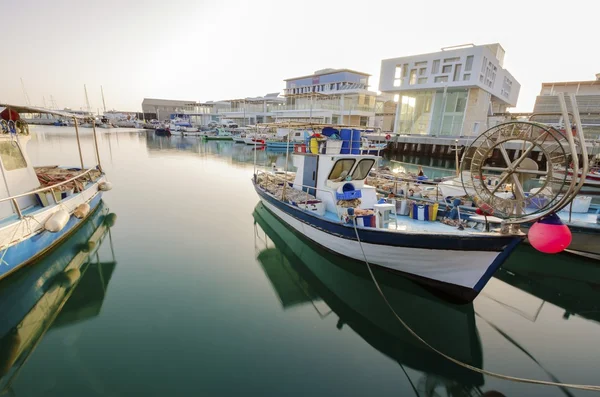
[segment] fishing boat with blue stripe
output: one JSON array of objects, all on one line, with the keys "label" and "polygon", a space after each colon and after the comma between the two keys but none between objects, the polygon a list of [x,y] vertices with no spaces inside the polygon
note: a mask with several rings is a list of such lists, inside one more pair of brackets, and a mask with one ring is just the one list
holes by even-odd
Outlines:
[{"label": "fishing boat with blue stripe", "polygon": [[[27,106],[16,106],[0,104],[3,109],[0,116],[5,122],[0,133],[0,168],[4,182],[0,186],[0,280],[39,258],[59,244],[79,227],[101,202],[103,192],[112,188],[101,167],[95,126],[93,130],[93,140],[95,152],[94,165],[86,167],[82,153],[78,122],[82,117],[68,113]],[[49,113],[60,117],[73,119],[79,153],[80,165],[34,167],[26,152],[26,144],[30,139],[28,126],[19,116],[25,113]]]},{"label": "fishing boat with blue stripe", "polygon": [[[438,205],[415,205],[409,210],[410,216],[402,216],[395,202],[378,196],[375,187],[366,184],[365,180],[372,168],[378,162],[379,156],[360,154],[360,127],[350,127],[307,125],[315,134],[320,129],[334,129],[341,137],[352,135],[352,143],[337,154],[328,153],[325,142],[321,142],[318,151],[294,151],[292,155],[295,175],[286,171],[263,170],[255,164],[253,183],[260,200],[268,210],[303,236],[335,253],[411,277],[440,291],[451,300],[469,303],[479,294],[496,271],[525,238],[518,225],[557,211],[559,202],[550,200],[535,214],[519,214],[520,205],[514,204],[515,215],[504,206],[505,220],[499,229],[467,229],[460,223],[442,223],[437,220]],[[496,136],[494,142],[476,140],[473,147],[466,151],[463,160],[468,166],[486,168],[485,160],[491,150],[504,141]],[[533,128],[528,124],[518,124],[498,129],[502,137],[536,143],[545,130],[540,127]],[[532,170],[519,168],[520,162],[516,161],[505,174],[518,176]],[[486,196],[483,191],[478,201],[483,208],[490,209],[486,203],[494,194]],[[490,189],[482,184],[482,189]]]}]

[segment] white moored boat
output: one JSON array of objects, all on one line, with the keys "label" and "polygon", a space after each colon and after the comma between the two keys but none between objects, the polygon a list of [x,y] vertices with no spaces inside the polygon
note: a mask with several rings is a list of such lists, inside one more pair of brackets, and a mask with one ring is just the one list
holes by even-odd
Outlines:
[{"label": "white moored boat", "polygon": [[[496,232],[464,230],[432,220],[428,222],[407,217],[394,216],[396,205],[378,202],[375,188],[365,184],[365,179],[379,157],[371,155],[349,154],[315,154],[294,152],[293,161],[297,171],[293,183],[287,183],[276,173],[257,171],[254,178],[255,189],[266,208],[296,231],[318,244],[339,254],[361,261],[367,259],[369,263],[414,277],[451,295],[457,300],[468,301],[474,299],[494,273],[513,250],[525,237],[521,234],[503,234]],[[420,207],[413,210],[423,213],[425,218],[435,218],[434,209]]]}]

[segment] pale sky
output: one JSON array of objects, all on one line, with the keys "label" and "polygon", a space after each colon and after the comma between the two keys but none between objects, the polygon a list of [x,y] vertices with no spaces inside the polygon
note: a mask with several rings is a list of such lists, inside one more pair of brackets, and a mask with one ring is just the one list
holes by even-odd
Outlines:
[{"label": "pale sky", "polygon": [[3,58],[0,68],[0,102],[25,104],[20,77],[33,104],[41,106],[53,95],[57,107],[85,108],[83,85],[87,84],[91,108],[102,108],[100,85],[104,87],[107,109],[140,111],[143,97],[205,101],[257,96],[284,90],[284,78],[309,74],[324,68],[348,68],[372,74],[370,88],[377,92],[381,59],[438,51],[442,47],[468,43],[483,44],[498,42],[506,49],[505,66],[522,85],[516,111],[531,111],[543,81],[593,80],[595,73],[600,73],[600,53],[598,49],[600,2],[596,0],[545,1],[515,0],[493,1],[404,1],[306,0],[295,2],[283,0],[228,1],[204,0],[103,0],[0,0],[2,12]]}]

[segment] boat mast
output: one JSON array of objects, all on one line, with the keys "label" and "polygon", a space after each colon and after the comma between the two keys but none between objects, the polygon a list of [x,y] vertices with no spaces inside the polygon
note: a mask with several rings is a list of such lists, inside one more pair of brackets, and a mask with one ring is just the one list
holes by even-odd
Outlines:
[{"label": "boat mast", "polygon": [[104,115],[106,112],[105,100],[103,92],[103,88],[101,85],[101,93],[102,97],[103,109]]},{"label": "boat mast", "polygon": [[31,106],[30,98],[29,97],[26,91],[23,80],[24,79],[20,78],[22,88],[25,99],[27,106]]},{"label": "boat mast", "polygon": [[89,102],[89,100],[86,86],[84,83],[84,89],[86,102],[87,110],[88,114],[92,114]]}]

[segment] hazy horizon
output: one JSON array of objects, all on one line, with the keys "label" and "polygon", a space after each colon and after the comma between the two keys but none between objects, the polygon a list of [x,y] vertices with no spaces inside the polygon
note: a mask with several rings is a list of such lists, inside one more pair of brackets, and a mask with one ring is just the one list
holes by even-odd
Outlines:
[{"label": "hazy horizon", "polygon": [[86,83],[92,111],[102,110],[100,86],[104,88],[107,109],[140,111],[143,97],[197,101],[211,101],[258,96],[284,90],[284,79],[328,68],[348,68],[371,74],[370,84],[373,91],[378,91],[381,59],[438,51],[441,47],[470,43],[478,44],[499,43],[507,50],[504,65],[522,85],[518,103],[512,111],[531,111],[542,82],[592,80],[600,70],[600,52],[593,50],[593,38],[598,36],[595,26],[600,5],[578,0],[571,1],[568,8],[554,4],[535,5],[511,0],[496,4],[465,1],[455,4],[432,0],[425,5],[383,1],[365,3],[354,0],[326,2],[309,0],[299,5],[271,0],[216,2],[187,0],[128,2],[112,0],[90,3],[61,0],[50,2],[9,0],[4,9],[4,27],[7,34],[0,101],[22,105],[26,102],[20,79],[22,78],[32,105],[49,106],[52,95],[58,108],[80,109],[86,107],[83,87]]}]

